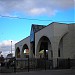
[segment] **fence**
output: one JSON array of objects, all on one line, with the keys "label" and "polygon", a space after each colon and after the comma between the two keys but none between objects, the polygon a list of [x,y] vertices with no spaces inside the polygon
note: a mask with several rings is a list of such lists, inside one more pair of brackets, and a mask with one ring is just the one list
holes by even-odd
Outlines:
[{"label": "fence", "polygon": [[6,72],[4,73],[9,72],[14,72],[15,68],[15,63],[13,62],[15,62],[14,58],[8,58],[4,59],[4,62],[0,63],[0,72],[4,72],[2,73]]},{"label": "fence", "polygon": [[71,59],[67,58],[69,59],[57,59],[57,68],[62,69],[66,69],[75,68],[75,59]]},{"label": "fence", "polygon": [[[21,72],[25,71],[23,72],[28,71],[28,72],[33,70],[35,71],[36,70],[48,70],[53,69],[53,61],[51,58],[50,60],[46,59],[40,59],[32,58],[34,59],[27,58],[23,59],[25,58],[20,59],[20,58],[17,59],[13,58],[11,59],[5,59],[4,65],[2,66],[0,66],[0,72],[4,72],[2,73],[7,72]],[[75,59],[57,59],[57,69],[66,69],[75,68]]]},{"label": "fence", "polygon": [[4,59],[7,61],[8,60],[12,60],[12,62],[5,62],[5,65],[0,67],[0,72],[21,72],[25,71],[23,72],[27,71],[30,72],[28,71],[37,70],[43,70],[52,69],[53,67],[53,61],[51,60],[44,59],[40,59],[32,58],[34,59],[25,58],[21,58],[23,59],[17,58],[19,59]]},{"label": "fence", "polygon": [[41,70],[52,69],[53,67],[53,61],[52,60],[42,59],[37,59],[33,58],[35,59],[17,59],[16,62],[16,71],[22,71],[20,70],[24,71],[37,70]]},{"label": "fence", "polygon": [[70,62],[70,68],[74,68],[75,70],[75,59],[71,59]]}]

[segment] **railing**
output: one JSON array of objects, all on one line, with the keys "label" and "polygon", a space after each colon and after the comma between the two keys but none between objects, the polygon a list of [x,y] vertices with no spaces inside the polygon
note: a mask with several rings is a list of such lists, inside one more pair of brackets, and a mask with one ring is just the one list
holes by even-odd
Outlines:
[{"label": "railing", "polygon": [[22,72],[24,69],[24,71],[37,70],[41,70],[52,69],[53,67],[53,61],[52,60],[40,59],[32,58],[34,59],[17,59],[16,62],[16,71],[21,71],[22,68]]},{"label": "railing", "polygon": [[14,72],[15,68],[14,70],[15,66],[15,65],[14,61],[15,62],[14,58],[7,58],[3,60],[5,61],[3,62],[1,62],[0,65],[0,72],[4,72],[2,73],[7,72]]},{"label": "railing", "polygon": [[[23,59],[18,58],[18,59],[15,59],[16,58],[12,59],[12,62],[9,64],[9,62],[5,63],[5,65],[0,67],[1,69],[0,69],[0,72],[22,72],[22,71],[28,71],[28,72],[33,70],[47,70],[47,69],[52,69],[53,68],[53,61],[52,60],[47,60],[47,59],[36,59],[37,58],[29,59],[29,58],[23,58]],[[9,60],[10,60],[10,59]],[[13,63],[12,62],[13,62]],[[9,64],[9,65],[8,64]]]},{"label": "railing", "polygon": [[[39,70],[49,70],[54,69],[53,66],[53,60],[52,59],[48,60],[50,59],[40,59],[32,58],[34,59],[26,58],[21,58],[23,59],[19,58],[17,59],[13,58],[11,59],[10,57],[9,59],[5,59],[5,62],[3,64],[5,65],[0,66],[0,72],[4,72],[2,73],[7,72],[21,72],[25,71],[23,72],[27,71],[29,71],[27,72],[34,70],[32,71]],[[66,69],[75,68],[75,59],[57,59],[57,69]]]},{"label": "railing", "polygon": [[62,69],[66,69],[75,68],[75,59],[71,59],[70,58],[66,59],[57,59],[57,68]]}]

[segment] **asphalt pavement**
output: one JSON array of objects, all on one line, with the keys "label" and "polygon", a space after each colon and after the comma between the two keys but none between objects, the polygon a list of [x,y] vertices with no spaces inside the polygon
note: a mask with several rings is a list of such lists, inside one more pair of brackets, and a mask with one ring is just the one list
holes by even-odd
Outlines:
[{"label": "asphalt pavement", "polygon": [[47,71],[44,70],[40,71],[42,70],[38,71],[35,71],[23,72],[10,73],[0,73],[0,75],[75,75],[75,69],[64,69],[60,70],[45,70]]}]

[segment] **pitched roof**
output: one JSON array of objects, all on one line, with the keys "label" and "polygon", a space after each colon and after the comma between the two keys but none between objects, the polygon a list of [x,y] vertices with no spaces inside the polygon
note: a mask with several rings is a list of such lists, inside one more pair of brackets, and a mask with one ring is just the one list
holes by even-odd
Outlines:
[{"label": "pitched roof", "polygon": [[40,25],[32,24],[33,31],[36,33],[38,31],[47,26],[43,25]]}]

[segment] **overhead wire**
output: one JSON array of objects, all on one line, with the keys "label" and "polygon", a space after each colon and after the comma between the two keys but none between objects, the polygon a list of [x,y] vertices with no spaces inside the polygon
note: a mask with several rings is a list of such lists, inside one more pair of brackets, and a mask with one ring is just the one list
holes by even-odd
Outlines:
[{"label": "overhead wire", "polygon": [[[52,21],[54,20],[44,19],[46,20],[42,19],[31,18],[21,17],[9,16],[0,15],[0,17],[7,18],[20,19],[32,20],[43,21]],[[59,22],[75,22],[73,21],[56,21]]]}]

